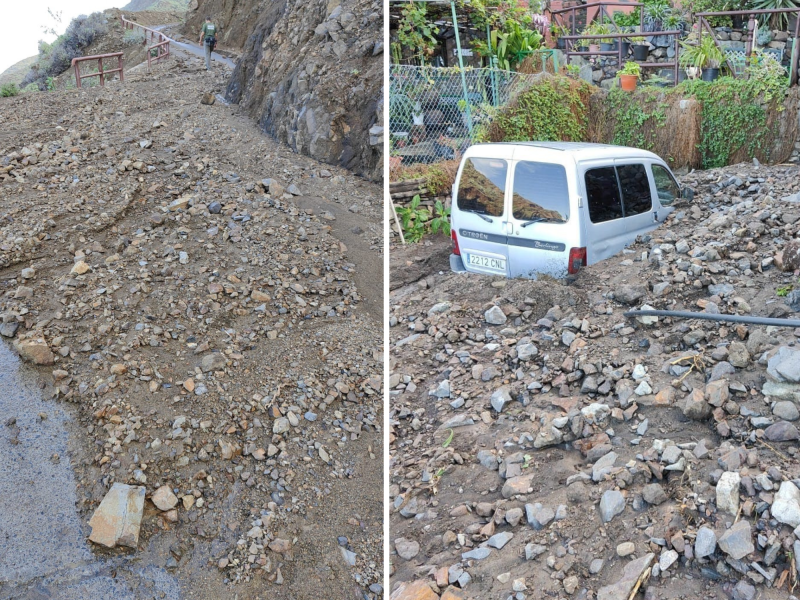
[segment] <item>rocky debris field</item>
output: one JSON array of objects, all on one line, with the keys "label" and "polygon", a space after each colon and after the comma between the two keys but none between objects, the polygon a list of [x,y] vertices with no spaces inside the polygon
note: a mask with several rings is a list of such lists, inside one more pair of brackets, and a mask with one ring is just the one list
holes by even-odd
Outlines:
[{"label": "rocky debris field", "polygon": [[[249,119],[217,99],[231,72],[217,66],[208,74],[199,59],[178,52],[153,70],[132,72],[126,83],[63,93],[35,94],[0,100],[0,335],[40,371],[44,394],[72,409],[75,447],[71,460],[77,479],[78,510],[98,553],[167,566],[191,598],[317,598],[324,587],[329,598],[376,598],[382,594],[382,323],[371,306],[381,306],[382,277],[371,265],[382,253],[382,194],[379,186],[291,151],[261,134]],[[0,437],[14,436],[13,422]]]},{"label": "rocky debris field", "polygon": [[[574,282],[511,280],[438,271],[391,292],[390,406],[391,596],[394,600],[568,598],[605,600],[731,598],[738,600],[793,598],[800,559],[800,430],[800,329],[650,317],[627,318],[621,313],[640,307],[800,319],[800,170],[795,166],[738,165],[684,176],[681,183],[697,190],[694,202],[680,201],[666,223],[616,257],[581,270]],[[392,249],[392,270],[430,262],[424,246]]]}]

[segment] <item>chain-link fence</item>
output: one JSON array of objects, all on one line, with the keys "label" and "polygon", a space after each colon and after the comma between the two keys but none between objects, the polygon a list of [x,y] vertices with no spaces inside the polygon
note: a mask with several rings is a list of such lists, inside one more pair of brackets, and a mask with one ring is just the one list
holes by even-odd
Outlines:
[{"label": "chain-link fence", "polygon": [[[398,167],[423,163],[428,164],[456,158],[473,143],[481,130],[492,118],[498,109],[508,104],[515,95],[533,85],[536,75],[485,68],[465,69],[463,73],[457,68],[422,67],[405,65],[392,65],[390,73],[390,178],[394,179]],[[543,53],[541,57],[542,70],[551,58]]]}]

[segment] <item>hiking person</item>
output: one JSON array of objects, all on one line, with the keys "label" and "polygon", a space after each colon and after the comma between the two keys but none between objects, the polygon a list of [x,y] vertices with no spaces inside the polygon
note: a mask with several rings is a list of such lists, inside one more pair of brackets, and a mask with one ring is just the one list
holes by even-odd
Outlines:
[{"label": "hiking person", "polygon": [[211,65],[211,53],[216,45],[217,39],[218,28],[212,21],[211,17],[207,16],[202,27],[199,43],[204,45],[205,53],[205,64],[206,70],[209,70]]}]

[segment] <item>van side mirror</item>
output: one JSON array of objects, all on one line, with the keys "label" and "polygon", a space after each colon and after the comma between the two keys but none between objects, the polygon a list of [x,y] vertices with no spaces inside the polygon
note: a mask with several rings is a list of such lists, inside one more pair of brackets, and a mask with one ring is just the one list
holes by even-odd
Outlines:
[{"label": "van side mirror", "polygon": [[691,188],[687,187],[681,189],[681,198],[683,198],[689,200],[693,200],[695,195],[695,191]]}]

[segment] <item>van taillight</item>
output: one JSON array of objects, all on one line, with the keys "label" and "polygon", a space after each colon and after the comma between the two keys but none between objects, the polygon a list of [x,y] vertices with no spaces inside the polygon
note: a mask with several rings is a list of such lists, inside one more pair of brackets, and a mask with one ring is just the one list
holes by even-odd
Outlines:
[{"label": "van taillight", "polygon": [[453,244],[453,254],[456,255],[460,256],[460,250],[456,233],[455,229],[451,229],[451,237]]},{"label": "van taillight", "polygon": [[586,247],[582,247],[578,248],[571,248],[569,253],[568,272],[570,274],[576,274],[580,268],[587,265],[587,252]]}]

